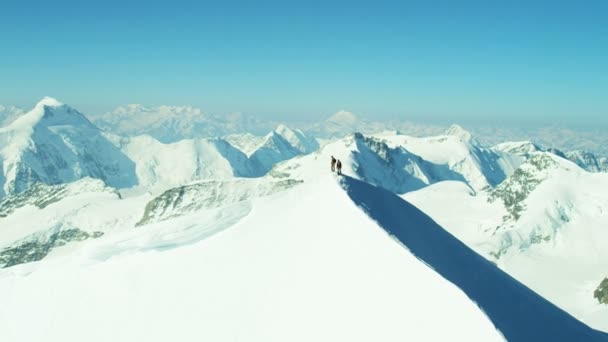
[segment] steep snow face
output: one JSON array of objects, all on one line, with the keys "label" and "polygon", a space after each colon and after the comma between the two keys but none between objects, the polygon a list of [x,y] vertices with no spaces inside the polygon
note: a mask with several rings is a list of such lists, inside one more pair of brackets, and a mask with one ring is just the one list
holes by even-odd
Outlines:
[{"label": "steep snow face", "polygon": [[295,148],[302,154],[307,154],[315,151],[319,148],[319,144],[314,137],[308,136],[301,131],[296,129],[291,129],[284,125],[279,125],[274,131],[286,140],[289,144]]},{"label": "steep snow face", "polygon": [[[4,324],[0,336],[7,341],[16,339],[78,341],[85,338],[91,341],[176,340],[249,341],[315,341],[326,340],[371,341],[434,340],[501,341],[502,337],[482,311],[457,288],[425,265],[394,241],[350,201],[331,175],[323,175],[315,181],[278,194],[252,201],[252,209],[231,206],[213,215],[201,212],[186,220],[171,220],[87,240],[86,247],[69,255],[0,270],[0,319]],[[50,325],[47,317],[55,317]]]},{"label": "steep snow face", "polygon": [[250,159],[255,163],[259,165],[267,172],[280,162],[290,159],[301,154],[301,152],[282,136],[278,132],[274,131],[266,135],[264,142],[251,154]]},{"label": "steep snow face", "polygon": [[365,137],[357,132],[354,136],[356,151],[353,151],[353,169],[359,178],[397,193],[403,193],[416,190],[436,182],[446,180],[453,180],[466,181],[462,175],[449,169],[446,165],[439,165],[426,161],[419,156],[413,154],[402,147],[389,147],[385,141]]},{"label": "steep snow face", "polygon": [[608,307],[600,305],[593,296],[594,291],[606,274],[608,267],[608,254],[601,244],[608,239],[608,215],[608,197],[603,190],[608,187],[608,179],[604,173],[593,174],[586,172],[573,163],[548,152],[534,152],[515,172],[496,188],[474,195],[456,185],[438,184],[404,196],[469,245],[542,295],[577,317],[599,329],[608,330],[605,317],[608,312]]},{"label": "steep snow face", "polygon": [[222,138],[230,144],[244,153],[249,158],[253,152],[254,153],[257,148],[263,144],[266,138],[263,136],[259,136],[249,133],[243,133],[239,134],[232,134],[225,136]]},{"label": "steep snow face", "polygon": [[24,114],[24,111],[20,108],[10,105],[6,106],[4,105],[0,105],[0,127],[3,127],[13,122],[15,119]]},{"label": "steep snow face", "polygon": [[263,175],[265,171],[259,166],[249,160],[245,154],[235,148],[225,141],[220,139],[190,139],[168,144],[164,144],[149,136],[142,136],[127,138],[123,138],[106,134],[128,157],[135,162],[137,177],[141,186],[154,192],[162,191],[198,180],[209,179],[229,179],[235,177],[255,177]]},{"label": "steep snow face", "polygon": [[528,159],[534,152],[545,151],[549,152],[558,156],[569,160],[575,163],[580,167],[589,172],[608,172],[608,158],[604,157],[599,157],[590,152],[582,151],[571,151],[565,152],[555,149],[544,149],[530,142],[507,142],[496,145],[491,149],[498,151],[506,152],[517,156],[524,160]]},{"label": "steep snow face", "polygon": [[456,124],[451,125],[448,129],[442,134],[448,136],[453,136],[458,137],[461,141],[469,143],[477,143],[473,138],[472,134],[466,130],[462,127]]},{"label": "steep snow face", "polygon": [[220,116],[216,116],[205,113],[200,109],[190,106],[170,106],[148,107],[137,104],[119,107],[113,111],[97,116],[92,116],[91,119],[101,128],[115,134],[128,136],[149,135],[164,143],[171,143],[186,139],[214,137],[218,137],[233,133],[252,132],[258,132],[267,131],[271,126],[252,117],[237,113]]},{"label": "steep snow face", "polygon": [[598,157],[592,153],[584,151],[572,151],[565,153],[566,158],[572,161],[582,168],[590,172],[608,172],[608,157]]},{"label": "steep snow face", "polygon": [[498,144],[491,148],[496,151],[501,152],[512,154],[520,157],[526,159],[535,152],[541,151],[542,149],[533,143],[528,141],[522,141],[518,142],[506,142]]},{"label": "steep snow face", "polygon": [[[451,135],[442,135],[435,137],[420,138],[389,133],[371,135],[385,141],[388,146],[395,148],[402,147],[430,163],[442,166],[456,173],[460,174],[473,189],[479,190],[499,184],[519,166],[523,159],[509,153],[485,148],[477,144],[470,134],[459,127],[454,126],[450,131]],[[444,178],[438,180],[450,180],[450,178]]]},{"label": "steep snow face", "polygon": [[437,182],[449,180],[463,181],[473,189],[478,191],[496,184],[514,170],[520,160],[509,155],[497,153],[462,141],[459,137],[445,136],[430,138],[417,138],[389,133],[384,133],[367,136],[358,133],[326,145],[319,151],[308,156],[291,160],[275,167],[272,173],[290,175],[305,179],[313,177],[315,168],[329,168],[331,155],[342,161],[344,173],[383,187],[397,193],[403,193],[416,190]]},{"label": "steep snow face", "polygon": [[[393,193],[347,176],[344,176],[342,183],[350,198],[383,229],[402,244],[407,250],[466,293],[484,311],[507,340],[518,341],[551,341],[556,340],[575,341],[579,340],[592,341],[607,341],[608,335],[591,329],[513,279],[448,233],[425,214]],[[538,329],[550,325],[553,329]]]},{"label": "steep snow face", "polygon": [[111,186],[118,187],[129,187],[137,184],[134,163],[103,136],[100,131],[79,112],[51,98],[45,98],[36,105],[34,109],[16,119],[9,125],[0,129],[0,163],[2,170],[0,196],[22,192],[36,182],[51,184],[67,183],[87,176],[101,179]]}]

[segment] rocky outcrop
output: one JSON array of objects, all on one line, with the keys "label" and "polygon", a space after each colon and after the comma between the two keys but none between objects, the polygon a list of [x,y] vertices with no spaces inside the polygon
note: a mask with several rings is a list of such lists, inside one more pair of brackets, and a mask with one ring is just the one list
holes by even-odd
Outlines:
[{"label": "rocky outcrop", "polygon": [[604,279],[600,284],[596,290],[594,292],[594,298],[596,298],[600,304],[608,304],[608,278],[604,278]]},{"label": "rocky outcrop", "polygon": [[44,258],[54,249],[65,245],[72,242],[84,241],[91,238],[95,239],[101,237],[104,233],[99,231],[91,232],[87,232],[74,227],[56,232],[47,237],[41,236],[33,236],[25,239],[21,242],[6,248],[0,251],[0,267],[5,268],[20,264],[31,262],[38,261]]},{"label": "rocky outcrop", "polygon": [[137,224],[139,226],[149,223],[163,221],[172,218],[186,215],[204,209],[216,208],[244,201],[254,197],[262,197],[294,187],[303,182],[299,180],[289,179],[274,181],[269,181],[265,179],[251,180],[241,179],[239,180],[215,181],[205,181],[168,190],[159,196],[150,201],[146,206],[143,216]]},{"label": "rocky outcrop", "polygon": [[488,200],[490,203],[498,200],[502,201],[509,214],[503,218],[504,221],[513,220],[517,221],[520,217],[525,208],[524,202],[528,196],[545,178],[540,172],[556,165],[556,162],[546,154],[542,153],[533,155],[530,159],[519,168],[506,180],[495,188],[490,190]]}]

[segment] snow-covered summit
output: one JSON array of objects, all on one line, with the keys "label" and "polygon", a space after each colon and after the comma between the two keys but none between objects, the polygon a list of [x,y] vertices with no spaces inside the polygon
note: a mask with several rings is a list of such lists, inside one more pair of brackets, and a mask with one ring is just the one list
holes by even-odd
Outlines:
[{"label": "snow-covered summit", "polygon": [[343,110],[339,110],[341,111],[336,112],[326,119],[327,122],[330,122],[341,125],[346,126],[354,127],[357,123],[359,120],[357,116],[353,113],[349,111]]},{"label": "snow-covered summit", "polygon": [[303,154],[311,153],[319,148],[319,144],[314,137],[309,136],[304,133],[300,130],[296,129],[292,129],[280,123],[274,131],[281,136],[294,147],[300,151]]},{"label": "snow-covered summit", "polygon": [[37,103],[35,107],[47,106],[52,107],[58,107],[64,105],[63,103],[54,98],[49,96],[45,96]]},{"label": "snow-covered summit", "polygon": [[53,98],[45,97],[32,110],[22,115],[7,126],[0,129],[0,162],[3,166],[0,182],[0,197],[6,194],[20,193],[36,182],[51,184],[67,183],[87,176],[104,180],[109,185],[119,187],[131,186],[137,183],[134,170],[134,165],[124,154],[111,144],[91,122],[81,113]]},{"label": "snow-covered summit", "polygon": [[376,122],[372,122],[362,119],[357,115],[351,112],[344,110],[340,110],[322,121],[314,124],[305,131],[313,136],[320,138],[329,139],[341,138],[358,131],[367,133],[374,132],[378,132],[386,129],[385,124]]},{"label": "snow-covered summit", "polygon": [[443,135],[452,136],[458,137],[460,139],[464,142],[475,143],[477,143],[475,139],[473,139],[473,135],[468,131],[459,125],[455,124],[452,124],[448,129],[444,131]]}]

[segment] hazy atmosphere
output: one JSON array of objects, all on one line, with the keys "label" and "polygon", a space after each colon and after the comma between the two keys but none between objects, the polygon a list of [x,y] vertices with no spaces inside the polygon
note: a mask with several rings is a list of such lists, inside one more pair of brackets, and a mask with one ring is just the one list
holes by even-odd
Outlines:
[{"label": "hazy atmosphere", "polygon": [[129,103],[149,105],[191,105],[217,115],[237,112],[278,120],[321,119],[343,108],[370,119],[406,119],[436,123],[536,125],[563,124],[588,127],[608,124],[608,27],[605,23],[608,3],[604,1],[536,1],[532,2],[514,1],[410,1],[365,3],[341,2],[228,1],[216,2],[122,2],[40,1],[35,4],[11,0],[3,2],[0,14],[0,39],[3,43],[0,58],[0,103],[30,109],[42,96],[52,96],[72,105],[87,114],[100,114]]}]

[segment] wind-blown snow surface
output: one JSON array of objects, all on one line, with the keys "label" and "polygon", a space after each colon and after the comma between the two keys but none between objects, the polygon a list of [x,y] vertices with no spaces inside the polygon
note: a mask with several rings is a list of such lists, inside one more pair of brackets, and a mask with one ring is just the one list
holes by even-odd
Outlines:
[{"label": "wind-blown snow surface", "polygon": [[[176,236],[187,224],[170,223],[139,227],[139,235],[128,233],[117,234],[89,242],[84,250],[66,257],[0,270],[0,336],[2,340],[53,341],[131,341],[202,340],[225,341],[368,341],[437,340],[498,341],[503,339],[482,312],[458,288],[446,281],[389,238],[381,229],[351,202],[332,176],[327,175],[315,182],[306,184],[293,191],[254,201],[252,211],[232,227],[203,240],[169,249],[162,247],[170,243],[171,236],[165,236],[165,244],[155,249],[140,249],[150,244],[145,230],[157,231],[171,227]],[[218,219],[199,216],[189,221],[201,229]],[[192,235],[198,230],[190,228]]]}]

